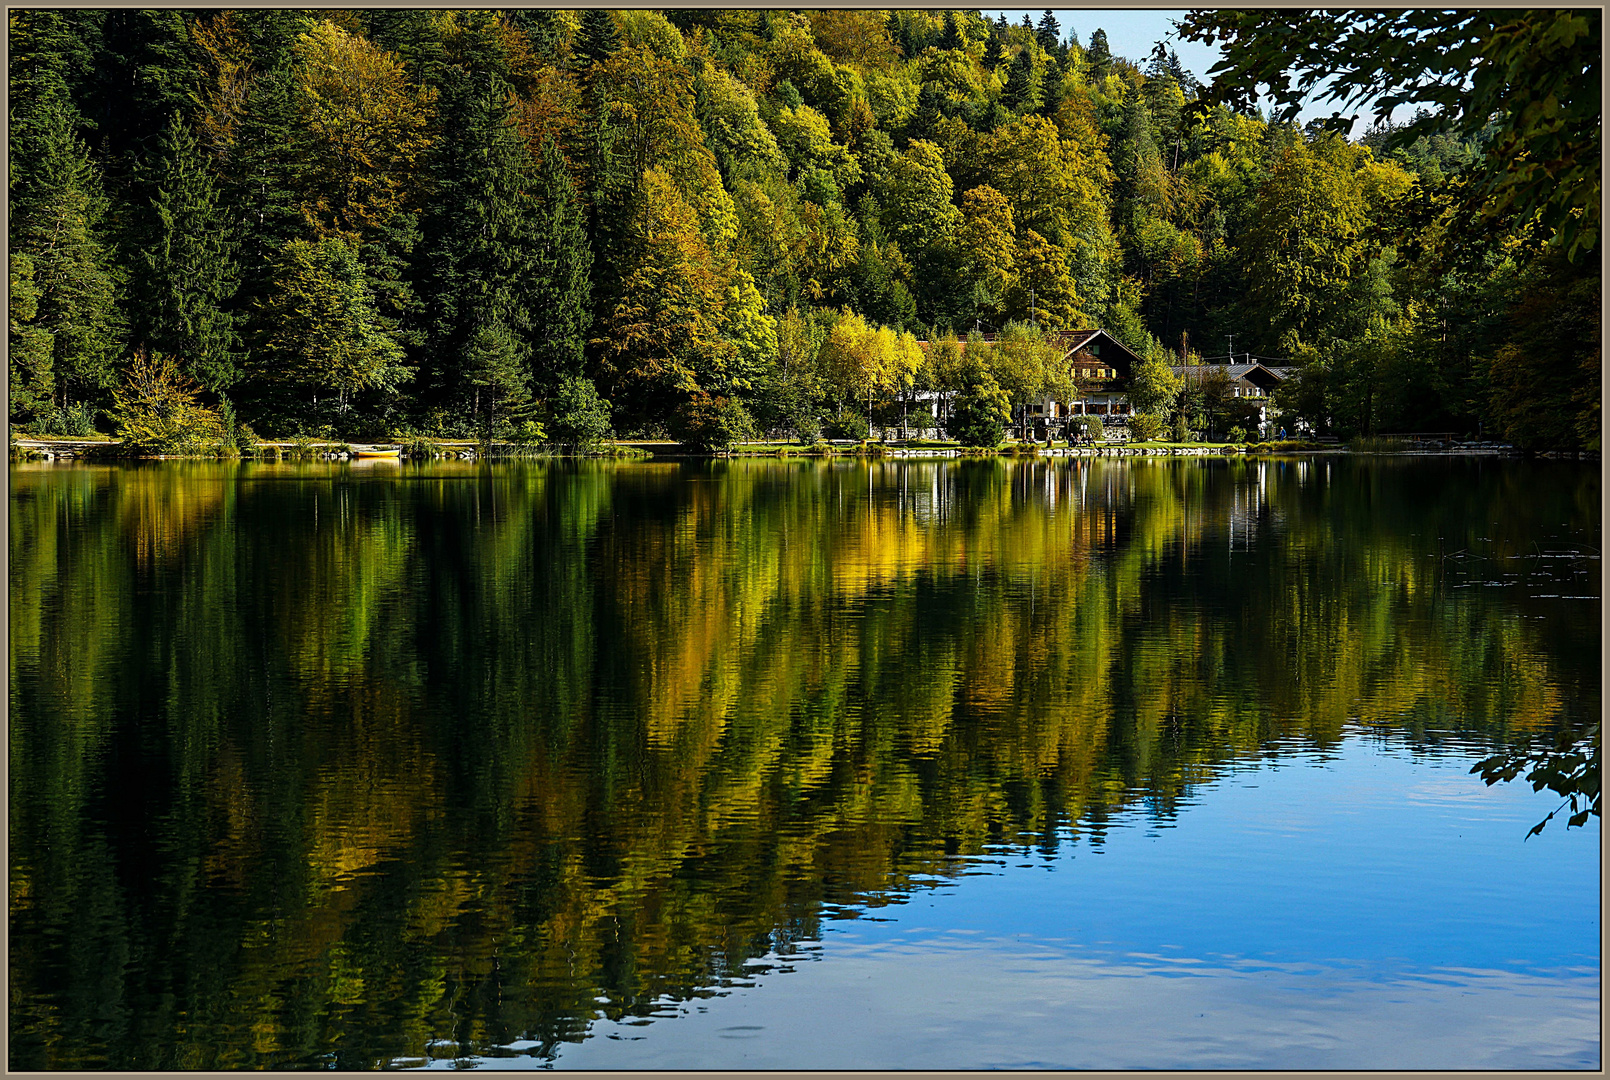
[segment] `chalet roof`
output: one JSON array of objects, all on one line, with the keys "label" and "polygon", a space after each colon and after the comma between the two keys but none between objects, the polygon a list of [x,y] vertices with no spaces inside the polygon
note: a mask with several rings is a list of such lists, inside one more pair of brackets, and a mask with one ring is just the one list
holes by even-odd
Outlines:
[{"label": "chalet roof", "polygon": [[[1046,334],[1047,339],[1054,342],[1067,353],[1072,353],[1086,348],[1099,339],[1121,351],[1130,364],[1139,364],[1140,358],[1109,332],[1101,328],[1052,331]],[[994,343],[1003,336],[996,332],[987,332],[978,335],[984,343]],[[918,340],[918,346],[926,351],[930,346],[930,341]],[[965,345],[966,336],[959,336],[958,340]]]},{"label": "chalet roof", "polygon": [[1209,364],[1178,366],[1171,366],[1170,370],[1178,376],[1199,378],[1203,377],[1210,371],[1223,370],[1231,380],[1240,380],[1260,384],[1270,384],[1284,380],[1288,376],[1282,373],[1296,370],[1292,368],[1277,369],[1256,362],[1248,364]]}]

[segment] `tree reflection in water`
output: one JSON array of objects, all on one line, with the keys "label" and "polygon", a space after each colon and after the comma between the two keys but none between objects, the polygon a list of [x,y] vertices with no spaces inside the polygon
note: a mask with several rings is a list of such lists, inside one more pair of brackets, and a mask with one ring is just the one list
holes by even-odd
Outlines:
[{"label": "tree reflection in water", "polygon": [[543,1055],[602,1017],[625,1018],[741,980],[746,960],[816,939],[826,913],[884,901],[1002,840],[1053,850],[1075,835],[1096,839],[1126,809],[1166,819],[1190,788],[1281,745],[1333,746],[1350,724],[1375,724],[1418,743],[1492,749],[1571,739],[1599,716],[1598,473],[1572,464],[1322,459],[1260,461],[540,463],[518,465],[13,467],[11,504],[11,1067],[19,1068],[353,1067],[531,1039]]}]

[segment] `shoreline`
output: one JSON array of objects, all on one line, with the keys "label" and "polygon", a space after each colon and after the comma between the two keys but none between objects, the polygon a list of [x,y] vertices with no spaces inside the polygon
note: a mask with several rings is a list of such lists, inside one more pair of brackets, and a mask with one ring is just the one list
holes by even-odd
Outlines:
[{"label": "shoreline", "polygon": [[[1442,447],[1409,446],[1399,449],[1353,449],[1345,445],[1292,441],[1285,445],[1253,444],[1113,444],[1058,446],[1014,442],[991,449],[893,443],[743,444],[727,451],[703,451],[671,440],[624,440],[607,443],[595,453],[497,444],[488,455],[478,443],[468,440],[432,441],[425,452],[396,443],[357,443],[333,440],[308,443],[264,440],[240,457],[245,460],[385,461],[460,460],[516,460],[522,458],[677,459],[784,458],[836,458],[845,457],[910,459],[1126,457],[1246,457],[1335,456],[1535,458],[1590,461],[1599,459],[1599,451],[1524,451],[1510,445],[1490,441],[1457,443]],[[120,455],[120,440],[54,439],[14,439],[11,461],[132,460],[217,460],[206,455]]]}]

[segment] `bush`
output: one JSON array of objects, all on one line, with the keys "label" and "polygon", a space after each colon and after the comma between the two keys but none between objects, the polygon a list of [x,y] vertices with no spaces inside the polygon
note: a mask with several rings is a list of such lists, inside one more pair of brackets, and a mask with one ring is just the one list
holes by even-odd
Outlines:
[{"label": "bush", "polygon": [[1004,439],[1005,429],[1011,418],[1008,396],[1000,388],[993,376],[986,369],[978,368],[968,374],[966,383],[956,396],[947,426],[947,433],[966,447],[992,448],[999,446]]},{"label": "bush", "polygon": [[1247,433],[1241,426],[1232,426],[1229,430],[1226,437],[1227,441],[1232,444],[1237,444],[1245,442],[1247,438]]},{"label": "bush", "polygon": [[803,413],[793,418],[793,432],[795,436],[802,445],[812,445],[820,438],[822,427],[819,421],[815,416]]},{"label": "bush", "polygon": [[233,432],[228,432],[220,414],[196,402],[197,386],[180,373],[173,358],[141,349],[133,357],[121,386],[114,391],[114,406],[111,415],[119,435],[130,449],[167,454],[214,454],[233,443]]},{"label": "bush", "polygon": [[1171,426],[1170,439],[1176,443],[1183,443],[1189,441],[1190,433],[1183,413],[1175,416]]},{"label": "bush", "polygon": [[738,401],[720,396],[713,396],[701,391],[678,409],[672,420],[672,432],[680,440],[706,452],[724,452],[735,443],[754,436],[753,423],[748,413]]},{"label": "bush", "polygon": [[1077,437],[1084,441],[1093,442],[1099,442],[1103,440],[1105,435],[1103,423],[1098,416],[1086,415],[1074,419],[1070,425]]},{"label": "bush", "polygon": [[1143,442],[1150,442],[1156,440],[1162,433],[1164,425],[1162,419],[1154,414],[1146,413],[1137,413],[1130,418],[1128,425],[1131,437],[1134,441]]},{"label": "bush", "polygon": [[96,410],[92,409],[87,402],[71,403],[60,413],[60,431],[65,436],[82,438],[97,434],[95,423]]},{"label": "bush", "polygon": [[546,427],[550,441],[582,448],[594,447],[606,437],[610,429],[610,402],[600,396],[591,380],[578,376],[567,376],[562,378],[555,393],[549,402],[549,421]]},{"label": "bush", "polygon": [[830,419],[826,427],[826,433],[829,438],[846,439],[860,441],[869,437],[870,429],[867,417],[851,409],[842,408]]}]

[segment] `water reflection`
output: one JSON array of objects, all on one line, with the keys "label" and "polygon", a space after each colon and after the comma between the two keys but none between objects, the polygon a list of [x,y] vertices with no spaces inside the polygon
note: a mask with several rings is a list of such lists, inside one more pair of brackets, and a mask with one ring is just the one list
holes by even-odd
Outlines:
[{"label": "water reflection", "polygon": [[519,1044],[546,1058],[599,1022],[622,1023],[744,983],[756,957],[806,955],[830,915],[875,909],[1004,842],[1049,854],[1070,843],[1101,846],[1115,816],[1138,809],[1162,824],[1229,765],[1339,743],[1351,724],[1381,725],[1424,745],[1480,746],[1587,725],[1599,715],[1598,473],[1567,463],[1306,460],[1124,461],[410,465],[393,468],[166,463],[124,468],[14,467],[11,474],[11,1065],[15,1068],[356,1066]]}]

